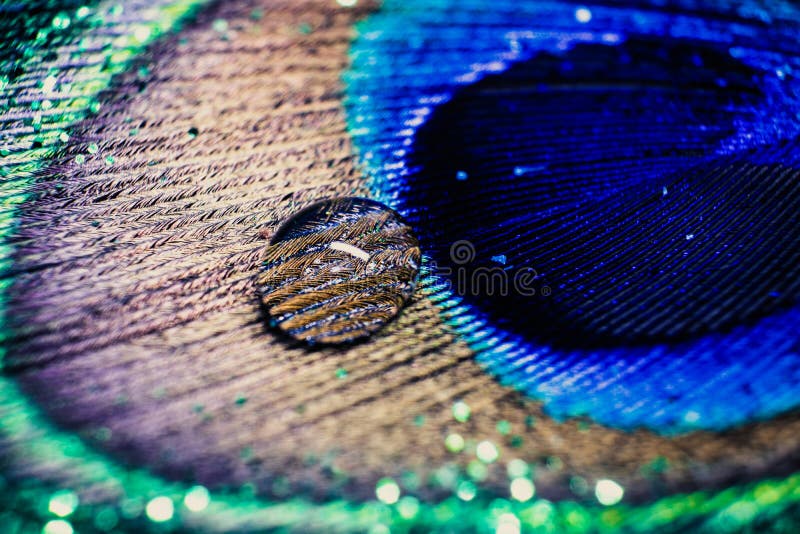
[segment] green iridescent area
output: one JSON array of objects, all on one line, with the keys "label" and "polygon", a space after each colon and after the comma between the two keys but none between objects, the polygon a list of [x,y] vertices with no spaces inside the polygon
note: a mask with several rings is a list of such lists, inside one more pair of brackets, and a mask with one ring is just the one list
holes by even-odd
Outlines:
[{"label": "green iridescent area", "polygon": [[[10,470],[0,473],[0,523],[3,533],[26,532],[52,534],[99,531],[128,532],[292,530],[331,532],[475,531],[512,533],[522,531],[552,532],[669,531],[690,529],[701,531],[779,530],[793,531],[800,515],[800,475],[736,487],[720,492],[679,495],[641,506],[618,504],[624,490],[613,481],[601,481],[594,490],[595,496],[580,502],[550,502],[536,497],[535,472],[522,460],[499,457],[496,445],[485,440],[471,449],[459,433],[448,434],[443,443],[453,455],[474,455],[464,472],[444,465],[440,482],[452,491],[452,496],[438,503],[425,503],[409,494],[409,481],[383,478],[376,484],[374,501],[357,503],[340,500],[320,504],[300,498],[272,501],[254,498],[250,487],[211,492],[201,486],[166,481],[142,469],[131,469],[90,448],[77,437],[56,428],[20,390],[13,379],[3,374],[0,378],[0,434],[3,440],[2,465],[41,465],[37,479],[15,476]],[[0,235],[12,236],[17,208],[28,199],[26,189],[36,174],[69,138],[69,127],[101,107],[98,95],[154,40],[175,28],[205,2],[198,0],[179,0],[166,3],[155,2],[136,24],[121,16],[123,7],[111,1],[93,5],[41,2],[40,15],[32,16],[17,10],[2,23],[6,34],[17,24],[16,42],[4,41],[2,67],[1,77],[3,130]],[[102,56],[81,66],[81,80],[65,88],[59,83],[59,71],[42,59],[54,50],[83,54],[87,45]],[[488,463],[504,463],[508,474],[508,497],[497,497],[480,488],[482,475]],[[466,424],[473,411],[460,401],[449,408],[456,423]],[[0,268],[8,272],[12,250],[7,243],[0,250]],[[12,280],[7,273],[0,282],[0,307]],[[33,84],[39,92],[36,98],[16,98]],[[512,431],[508,422],[498,420],[498,430],[504,435]],[[21,4],[0,3],[3,15]],[[335,380],[346,380],[347,370],[336,370]],[[87,145],[86,154],[99,153],[100,146]],[[101,498],[84,488],[102,488]],[[4,342],[8,339],[7,329],[0,329]],[[237,397],[236,404],[246,403],[246,397]]]}]

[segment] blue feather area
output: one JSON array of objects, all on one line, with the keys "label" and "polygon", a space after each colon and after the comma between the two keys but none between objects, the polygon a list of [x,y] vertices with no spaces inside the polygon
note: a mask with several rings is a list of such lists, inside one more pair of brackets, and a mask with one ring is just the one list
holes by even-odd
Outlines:
[{"label": "blue feather area", "polygon": [[[478,361],[501,382],[542,400],[555,418],[586,415],[603,424],[622,428],[649,427],[661,433],[724,428],[788,411],[800,404],[800,352],[797,333],[800,253],[800,85],[794,75],[800,71],[800,11],[787,1],[763,10],[754,3],[703,2],[641,3],[639,9],[547,2],[473,1],[453,2],[387,1],[381,11],[362,24],[352,50],[353,65],[346,77],[349,126],[376,197],[399,210],[415,226],[428,257],[427,285],[450,323],[476,351]],[[468,262],[454,260],[452,246],[462,240],[472,247]],[[515,292],[515,277],[525,272],[534,294]]]}]

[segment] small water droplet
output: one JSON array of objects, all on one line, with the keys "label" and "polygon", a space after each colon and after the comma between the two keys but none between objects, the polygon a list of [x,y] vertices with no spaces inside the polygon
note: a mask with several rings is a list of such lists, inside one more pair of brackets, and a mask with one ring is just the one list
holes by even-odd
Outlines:
[{"label": "small water droplet", "polygon": [[[261,299],[273,325],[296,339],[312,343],[336,343],[356,340],[374,333],[399,313],[415,287],[421,258],[417,240],[396,212],[375,201],[359,198],[340,198],[319,202],[294,215],[276,232],[266,253],[259,284]],[[339,379],[346,370],[336,372]]]}]

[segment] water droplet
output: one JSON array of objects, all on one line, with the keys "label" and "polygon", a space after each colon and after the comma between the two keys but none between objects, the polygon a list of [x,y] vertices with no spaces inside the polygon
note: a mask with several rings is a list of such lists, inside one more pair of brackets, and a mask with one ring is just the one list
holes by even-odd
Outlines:
[{"label": "water droplet", "polygon": [[[351,341],[371,335],[398,314],[414,290],[421,260],[419,245],[409,228],[396,212],[372,200],[357,198],[340,198],[319,202],[294,215],[276,232],[265,255],[264,267],[258,281],[262,304],[275,326],[296,339],[312,343],[335,343]],[[309,266],[315,266],[309,274]]]}]

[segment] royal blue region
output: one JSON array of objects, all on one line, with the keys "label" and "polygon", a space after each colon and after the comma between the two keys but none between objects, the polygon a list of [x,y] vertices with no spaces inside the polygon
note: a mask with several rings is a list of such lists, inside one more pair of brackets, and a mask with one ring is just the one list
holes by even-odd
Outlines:
[{"label": "royal blue region", "polygon": [[[759,72],[759,99],[748,103],[753,113],[735,115],[724,138],[714,140],[708,158],[730,157],[750,152],[748,163],[773,165],[778,151],[761,148],[798,136],[800,87],[794,77],[800,70],[800,49],[796,37],[800,31],[800,11],[787,2],[774,4],[767,13],[752,3],[706,2],[640,3],[635,10],[617,1],[603,5],[508,1],[389,1],[374,15],[361,24],[352,47],[352,67],[346,75],[348,124],[375,197],[396,209],[416,227],[428,206],[413,205],[414,185],[420,174],[413,161],[415,140],[420,129],[459,92],[491,76],[501,76],[515,66],[544,52],[563,57],[578,45],[623,46],[633,38],[686,39],[727,50],[730,57]],[[570,346],[530,336],[499,321],[478,304],[444,289],[433,294],[447,319],[477,353],[477,360],[501,382],[543,401],[549,414],[558,418],[588,416],[602,424],[625,429],[645,426],[667,435],[701,428],[719,430],[753,420],[769,418],[797,407],[800,402],[800,352],[796,330],[800,309],[793,305],[752,322],[683,339],[633,344]],[[423,283],[432,291],[446,286],[446,279],[432,272]],[[654,167],[653,184],[660,192],[666,169]],[[797,154],[781,151],[781,164],[794,165]],[[525,161],[519,165],[539,169],[542,162]],[[452,178],[468,188],[471,176]],[[603,187],[613,187],[613,165]]]}]

